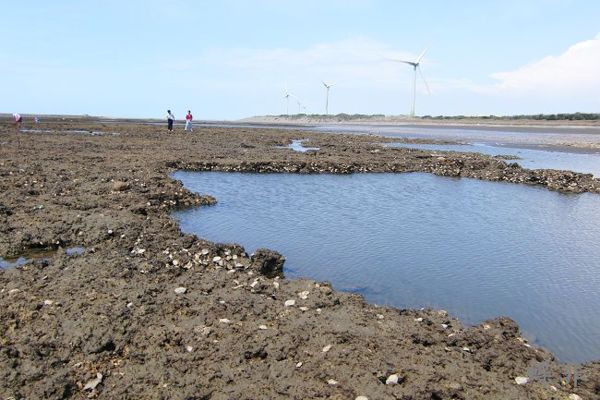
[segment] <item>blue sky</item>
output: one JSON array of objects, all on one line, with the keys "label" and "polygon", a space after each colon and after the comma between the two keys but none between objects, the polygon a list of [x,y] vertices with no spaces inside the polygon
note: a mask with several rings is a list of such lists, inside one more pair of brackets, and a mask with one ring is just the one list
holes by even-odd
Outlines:
[{"label": "blue sky", "polygon": [[[425,48],[429,48],[421,65],[431,93],[419,79],[416,110],[418,115],[470,115],[575,112],[600,112],[600,2],[593,0],[417,1],[387,0],[307,0],[135,1],[95,0],[3,1],[2,45],[0,49],[0,112],[84,114],[127,117],[162,117],[168,107],[180,118],[190,108],[198,119],[236,119],[254,115],[285,114],[284,85],[310,113],[324,113],[325,92],[320,80],[335,83],[330,94],[330,112],[407,114],[411,106],[412,71],[408,65],[390,62],[388,58],[413,59]],[[297,100],[290,101],[290,113],[299,111]]]}]

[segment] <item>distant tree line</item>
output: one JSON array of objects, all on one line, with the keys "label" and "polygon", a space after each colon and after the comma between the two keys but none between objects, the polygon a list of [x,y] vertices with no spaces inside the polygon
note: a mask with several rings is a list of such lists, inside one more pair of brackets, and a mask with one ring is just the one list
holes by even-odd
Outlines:
[{"label": "distant tree line", "polygon": [[299,114],[292,114],[288,115],[284,114],[277,116],[282,118],[297,119],[307,118],[316,119],[325,119],[343,121],[357,120],[372,119],[382,119],[386,117],[384,114],[349,114],[343,113],[332,115],[334,114],[309,114],[301,113]]},{"label": "distant tree line", "polygon": [[[482,116],[473,116],[459,115],[449,116],[441,115],[435,116],[427,115],[415,118],[426,120],[520,120],[537,120],[554,121],[567,120],[572,121],[585,120],[589,121],[600,120],[600,113],[583,113],[578,112],[574,113],[544,114],[521,115],[503,116],[490,115]],[[325,120],[345,121],[360,120],[379,120],[386,119],[386,115],[382,114],[348,114],[344,113],[336,114],[310,114],[300,113],[287,115],[283,114],[276,116],[277,117],[295,120],[306,118]]]},{"label": "distant tree line", "polygon": [[432,116],[428,115],[420,117],[421,119],[444,120],[467,119],[476,119],[511,120],[546,120],[550,121],[561,120],[600,120],[600,113],[582,113],[578,112],[576,113],[544,114],[523,115],[503,116],[487,115],[489,116],[466,116],[462,115],[452,116]]}]

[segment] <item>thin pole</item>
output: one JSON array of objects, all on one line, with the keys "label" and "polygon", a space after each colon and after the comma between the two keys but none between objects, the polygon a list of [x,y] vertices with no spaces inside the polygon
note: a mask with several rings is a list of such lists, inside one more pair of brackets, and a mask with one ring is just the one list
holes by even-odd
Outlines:
[{"label": "thin pole", "polygon": [[413,66],[414,72],[413,91],[413,99],[411,113],[411,117],[414,117],[415,115],[415,111],[416,95],[416,91],[417,71],[417,66],[415,65]]}]

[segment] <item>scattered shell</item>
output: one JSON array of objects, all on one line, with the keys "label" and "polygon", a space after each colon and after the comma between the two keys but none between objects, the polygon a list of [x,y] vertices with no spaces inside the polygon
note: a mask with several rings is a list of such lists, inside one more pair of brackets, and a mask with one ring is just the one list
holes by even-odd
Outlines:
[{"label": "scattered shell", "polygon": [[465,347],[462,348],[463,351],[467,352],[471,352],[470,348],[469,348],[465,346]]},{"label": "scattered shell", "polygon": [[102,382],[103,376],[101,373],[97,373],[96,378],[91,380],[86,383],[83,389],[84,390],[93,390]]},{"label": "scattered shell", "polygon": [[188,290],[184,287],[178,287],[174,290],[176,294],[183,294]]},{"label": "scattered shell", "polygon": [[279,289],[280,285],[279,282],[274,281],[273,284],[273,286],[276,288],[274,289]]},{"label": "scattered shell", "polygon": [[415,318],[414,321],[417,322],[422,322],[423,320],[423,318],[421,317],[417,318]]},{"label": "scattered shell", "polygon": [[310,292],[308,291],[305,291],[298,293],[298,297],[301,299],[305,300],[307,299]]},{"label": "scattered shell", "polygon": [[129,308],[133,307],[133,303],[131,302],[130,302],[126,304],[127,308]]},{"label": "scattered shell", "polygon": [[391,374],[386,380],[386,385],[390,385],[397,384],[399,380],[399,376],[396,374]]},{"label": "scattered shell", "polygon": [[268,328],[267,326],[263,324],[264,325],[259,325],[258,329],[261,330],[267,330]]},{"label": "scattered shell", "polygon": [[191,346],[187,346],[186,349],[188,352],[192,352],[193,351],[193,347]]},{"label": "scattered shell", "polygon": [[309,309],[310,308],[306,307],[303,306],[298,308],[302,311],[308,311]]},{"label": "scattered shell", "polygon": [[223,259],[219,256],[214,256],[216,257],[213,257],[212,261],[214,262],[218,262],[222,260]]},{"label": "scattered shell", "polygon": [[287,307],[294,306],[295,304],[295,300],[291,299],[286,301],[285,300],[284,306]]},{"label": "scattered shell", "polygon": [[441,326],[443,329],[447,329],[448,327],[448,325],[446,324],[441,324]]},{"label": "scattered shell", "polygon": [[298,368],[302,367],[303,363],[304,362],[299,362],[296,364],[296,368]]},{"label": "scattered shell", "polygon": [[329,351],[332,347],[332,345],[329,345],[325,346],[322,350],[323,353],[325,353]]},{"label": "scattered shell", "polygon": [[44,305],[49,306],[54,304],[55,303],[51,300],[44,300]]},{"label": "scattered shell", "polygon": [[330,379],[326,382],[330,385],[336,385],[338,382],[337,381],[333,379]]},{"label": "scattered shell", "polygon": [[529,379],[528,377],[517,376],[515,379],[515,382],[519,385],[523,385],[527,383],[528,383]]},{"label": "scattered shell", "polygon": [[229,319],[223,318],[225,319],[219,319],[220,324],[221,323],[225,323],[227,324],[231,322]]},{"label": "scattered shell", "polygon": [[484,324],[483,326],[484,330],[488,330],[492,328],[491,327],[489,324]]},{"label": "scattered shell", "polygon": [[202,255],[207,255],[209,254],[209,250],[207,249],[202,249],[201,252]]},{"label": "scattered shell", "polygon": [[582,400],[582,398],[576,394],[573,393],[569,395],[569,399],[572,400]]},{"label": "scattered shell", "polygon": [[354,399],[357,400],[369,400],[368,397],[364,396],[360,395],[362,396],[358,396]]},{"label": "scattered shell", "polygon": [[377,319],[381,319],[380,320],[384,319],[384,316],[382,314],[378,314],[376,315]]}]

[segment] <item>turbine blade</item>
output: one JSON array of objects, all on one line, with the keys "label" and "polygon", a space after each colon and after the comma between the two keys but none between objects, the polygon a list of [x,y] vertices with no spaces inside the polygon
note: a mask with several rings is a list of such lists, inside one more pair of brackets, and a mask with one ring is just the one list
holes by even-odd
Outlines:
[{"label": "turbine blade", "polygon": [[425,84],[428,94],[431,94],[431,92],[428,84],[426,80],[422,71],[421,66],[417,67],[417,68],[422,79]]},{"label": "turbine blade", "polygon": [[398,62],[408,64],[408,65],[415,66],[416,63],[409,61],[402,60],[398,59],[390,58],[386,58],[386,60],[394,62]]},{"label": "turbine blade", "polygon": [[416,61],[415,64],[419,64],[426,52],[427,52],[428,48],[426,48],[419,56]]}]

